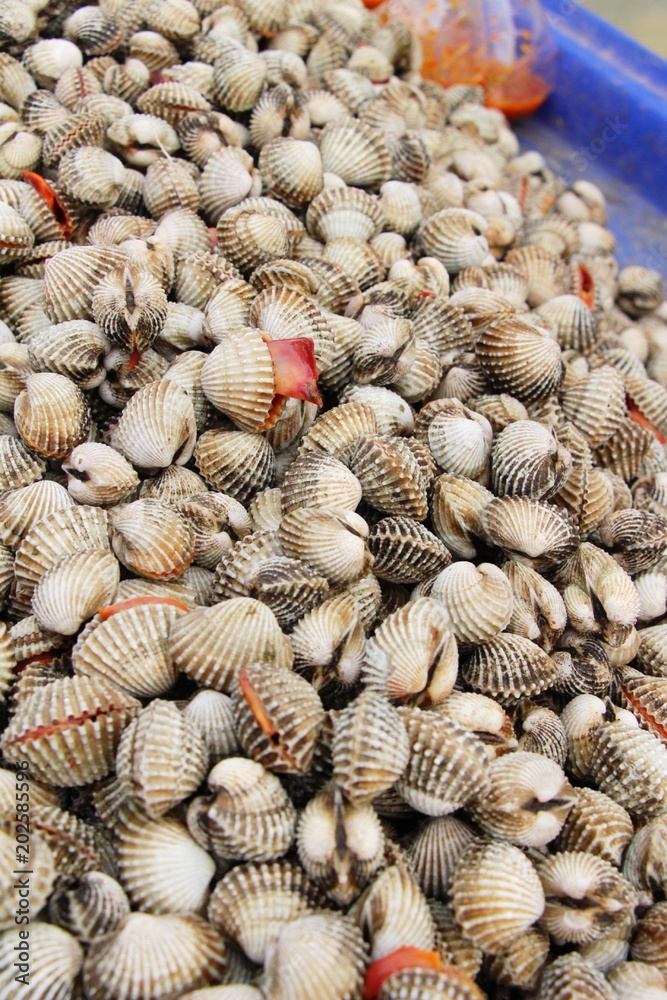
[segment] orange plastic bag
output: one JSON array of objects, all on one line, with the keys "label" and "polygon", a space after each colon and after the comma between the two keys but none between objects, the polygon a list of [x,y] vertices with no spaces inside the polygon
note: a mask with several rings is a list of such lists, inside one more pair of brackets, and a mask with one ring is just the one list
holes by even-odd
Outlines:
[{"label": "orange plastic bag", "polygon": [[420,39],[424,53],[423,76],[445,86],[460,83],[482,85],[487,93],[487,105],[501,109],[511,120],[533,113],[554,88],[556,49],[545,14],[537,0],[386,0],[378,4],[377,0],[363,0],[368,7],[376,7],[381,23],[398,20],[408,23]]}]

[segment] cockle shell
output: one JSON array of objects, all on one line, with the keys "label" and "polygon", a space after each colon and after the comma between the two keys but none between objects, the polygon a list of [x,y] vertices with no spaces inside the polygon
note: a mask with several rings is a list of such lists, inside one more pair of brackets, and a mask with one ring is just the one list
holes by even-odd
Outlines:
[{"label": "cockle shell", "polygon": [[491,500],[485,507],[481,516],[481,524],[484,534],[510,557],[539,571],[553,567],[573,553],[577,545],[577,533],[574,525],[566,512],[552,504],[523,497],[503,497]]},{"label": "cockle shell", "polygon": [[446,815],[461,807],[486,786],[488,758],[481,741],[466,729],[446,717],[413,708],[404,710],[403,717],[411,744],[411,752],[407,767],[396,786],[399,795],[420,812],[432,816]]},{"label": "cockle shell", "polygon": [[62,558],[85,549],[110,548],[107,512],[92,507],[80,506],[68,506],[46,516],[27,531],[16,553],[15,570],[17,585],[30,597],[40,578]]},{"label": "cockle shell", "polygon": [[74,878],[69,879],[54,892],[49,901],[49,918],[84,944],[98,936],[113,930],[122,919],[130,912],[129,902],[120,884],[102,871],[91,871]]},{"label": "cockle shell", "polygon": [[68,476],[68,490],[73,499],[82,504],[111,505],[125,498],[139,486],[139,479],[133,467],[120,453],[101,443],[85,442],[72,450],[62,467]]},{"label": "cockle shell", "polygon": [[285,515],[281,521],[278,533],[283,552],[288,558],[299,559],[323,576],[333,585],[344,586],[367,572],[373,561],[367,546],[368,525],[361,517],[352,511],[307,507],[300,507]]},{"label": "cockle shell", "polygon": [[92,620],[80,634],[72,652],[72,660],[75,673],[110,682],[125,691],[140,697],[154,697],[169,691],[176,681],[178,670],[172,663],[168,653],[168,637],[172,624],[187,611],[186,606],[173,598],[162,603],[150,603],[136,606],[120,607],[104,621],[97,618]]},{"label": "cockle shell", "polygon": [[608,978],[614,989],[619,1000],[629,1000],[635,996],[638,1000],[658,1000],[660,994],[666,992],[666,981],[663,973],[657,968],[646,963],[634,961],[620,962],[609,974]]},{"label": "cockle shell", "polygon": [[94,388],[102,382],[105,376],[103,364],[104,355],[109,351],[110,345],[96,325],[84,320],[79,320],[64,324],[57,324],[43,330],[32,337],[29,349],[29,357],[36,371],[49,371],[68,377],[84,390]]},{"label": "cockle shell", "polygon": [[273,941],[280,931],[292,921],[321,907],[323,898],[313,884],[299,867],[289,862],[239,865],[217,882],[208,907],[208,917],[211,923],[241,947],[251,961],[263,964]]},{"label": "cockle shell", "polygon": [[120,568],[113,554],[107,549],[90,549],[64,557],[42,576],[35,589],[32,600],[32,607],[37,623],[44,629],[66,635],[72,635],[77,632],[83,623],[95,613],[98,607],[108,604],[115,594],[120,578]]},{"label": "cockle shell", "polygon": [[440,702],[453,689],[458,669],[458,654],[455,637],[449,626],[449,620],[445,611],[438,603],[428,598],[420,598],[395,611],[384,620],[367,645],[361,677],[367,685],[386,695],[390,700],[399,702],[414,701],[427,704]]},{"label": "cockle shell", "polygon": [[406,947],[418,948],[427,951],[432,949],[434,944],[434,923],[426,900],[411,872],[400,860],[383,871],[354,906],[352,911],[370,945],[371,959],[376,961],[394,952],[404,942]]},{"label": "cockle shell", "polygon": [[205,431],[198,439],[195,457],[198,470],[209,485],[236,498],[241,502],[248,499],[252,494],[272,485],[275,474],[275,456],[268,442],[260,435],[242,431],[216,430]]},{"label": "cockle shell", "polygon": [[385,219],[379,199],[355,187],[331,187],[325,189],[313,199],[307,211],[306,220],[308,231],[314,236],[327,242],[334,239],[348,237],[360,240],[368,240],[379,234],[384,227]]},{"label": "cockle shell", "polygon": [[11,760],[28,759],[39,777],[59,787],[85,784],[105,776],[113,768],[115,751],[122,731],[139,708],[137,701],[105,682],[83,677],[66,677],[36,691],[19,706],[3,735],[2,746],[5,756]]},{"label": "cockle shell", "polygon": [[372,528],[369,537],[369,547],[375,561],[373,571],[380,579],[396,583],[416,583],[433,575],[447,566],[451,558],[449,551],[435,536],[419,523],[404,517],[388,517],[381,520]]},{"label": "cockle shell", "polygon": [[425,894],[430,897],[439,898],[446,895],[457,860],[465,849],[476,837],[472,829],[460,820],[449,815],[428,820],[411,841],[406,851],[406,855],[421,887]]},{"label": "cockle shell", "polygon": [[235,717],[235,730],[239,743],[249,756],[261,763],[269,770],[281,773],[303,773],[309,769],[319,730],[324,720],[324,709],[317,693],[305,679],[291,672],[276,671],[274,666],[254,664],[243,667],[237,676],[232,698]]},{"label": "cockle shell", "polygon": [[572,952],[557,958],[545,968],[540,978],[537,1000],[572,1000],[576,997],[588,1000],[615,1000],[616,994],[603,974],[576,952]]},{"label": "cockle shell", "polygon": [[[205,774],[208,760],[204,741],[198,729],[186,719],[173,703],[155,699],[131,722],[122,735],[117,754],[116,767],[118,777],[130,796],[135,799],[151,818],[159,818],[197,789]],[[165,732],[169,732],[169,756],[161,746]],[[161,756],[161,768],[153,766],[157,754]]]},{"label": "cockle shell", "polygon": [[[189,912],[203,914],[208,900],[210,882],[215,870],[215,861],[193,839],[184,824],[173,815],[152,819],[134,803],[124,800],[113,829],[118,841],[118,864],[121,880],[135,906],[149,913]],[[124,794],[128,790],[121,784],[120,793]]]},{"label": "cockle shell", "polygon": [[15,550],[32,526],[53,512],[73,505],[67,493],[59,484],[39,479],[37,482],[3,494],[0,498],[0,541]]},{"label": "cockle shell", "polygon": [[111,543],[114,551],[122,563],[136,574],[153,579],[171,579],[181,575],[194,559],[194,541],[186,520],[173,508],[153,499],[141,499],[113,509],[110,515],[111,533]]},{"label": "cockle shell", "polygon": [[513,601],[512,615],[507,626],[507,631],[525,637],[536,643],[549,652],[567,624],[567,611],[561,595],[556,588],[530,567],[512,559],[504,564],[503,571],[508,578],[512,589]]},{"label": "cockle shell", "polygon": [[296,826],[296,810],[277,777],[266,770],[258,762],[238,757],[231,757],[217,763],[208,776],[208,783],[215,796],[210,799],[194,799],[189,808],[188,824],[197,841],[218,858],[243,861],[266,861],[278,859],[288,851],[293,840]]},{"label": "cockle shell", "polygon": [[488,771],[490,786],[488,790],[478,795],[470,805],[471,815],[486,833],[520,845],[541,846],[553,840],[558,834],[574,800],[574,791],[559,766],[542,755],[519,750],[498,758],[490,763]]},{"label": "cockle shell", "polygon": [[552,339],[519,318],[510,317],[493,322],[482,334],[476,344],[476,355],[487,377],[497,391],[506,392],[524,402],[530,402],[544,398],[555,392],[564,377],[564,368],[559,347]]},{"label": "cockle shell", "polygon": [[[319,912],[303,916],[284,927],[269,949],[261,981],[263,992],[277,999],[306,1000],[313,995],[313,989],[321,1000],[336,1000],[340,997],[351,998],[360,993],[366,956],[366,948],[360,931],[352,921],[338,913]],[[308,976],[304,978],[303,969],[308,969]],[[312,961],[314,953],[318,956],[317,962]]]},{"label": "cockle shell", "polygon": [[293,654],[288,638],[283,635],[273,614],[266,606],[251,598],[239,597],[190,614],[171,630],[169,647],[171,657],[177,667],[201,683],[219,690],[231,690],[234,679],[240,670],[253,663],[264,663],[276,669],[288,668],[292,665]]},{"label": "cockle shell", "polygon": [[370,800],[392,786],[401,775],[408,762],[409,754],[409,744],[405,726],[398,712],[384,697],[368,689],[342,711],[334,720],[334,735],[332,751],[334,779],[350,802],[363,803]]},{"label": "cockle shell", "polygon": [[424,480],[418,461],[408,445],[401,438],[382,438],[373,434],[365,434],[359,438],[349,458],[349,467],[361,483],[363,498],[372,506],[385,513],[411,516],[420,522],[426,518],[428,508]]},{"label": "cockle shell", "polygon": [[17,396],[14,406],[14,418],[19,432],[28,445],[40,454],[50,458],[62,458],[86,438],[89,422],[89,411],[85,398],[78,388],[65,376],[52,373],[39,373],[28,376],[25,389]]},{"label": "cockle shell", "polygon": [[650,817],[664,811],[664,802],[667,795],[667,748],[652,734],[622,723],[614,722],[600,726],[592,732],[593,754],[590,766],[592,777],[599,789],[631,812]]},{"label": "cockle shell", "polygon": [[462,562],[455,563],[441,571],[432,584],[429,596],[443,606],[447,623],[458,640],[464,642],[479,642],[491,638],[504,630],[511,618],[513,607],[511,587],[501,570],[487,562],[475,567],[472,563]]},{"label": "cockle shell", "polygon": [[505,702],[513,702],[547,689],[557,682],[561,672],[559,664],[548,656],[539,646],[522,636],[502,633],[477,646],[462,667],[462,677],[473,689]]},{"label": "cockle shell", "polygon": [[494,437],[491,459],[493,488],[496,495],[522,495],[537,499],[546,499],[556,492],[567,477],[572,464],[569,452],[559,444],[553,431],[533,421],[516,420]]},{"label": "cockle shell", "polygon": [[347,802],[340,791],[333,786],[328,786],[311,799],[300,817],[297,830],[297,845],[300,862],[311,879],[326,892],[329,897],[340,905],[346,905],[353,901],[381,865],[384,851],[384,836],[379,819],[371,805],[367,803],[358,804]]},{"label": "cockle shell", "polygon": [[307,677],[316,690],[336,689],[340,685],[348,687],[356,682],[360,674],[365,646],[365,638],[359,611],[353,597],[344,594],[325,601],[299,620],[289,636],[294,653],[294,668]]},{"label": "cockle shell", "polygon": [[159,997],[173,992],[180,993],[219,981],[225,969],[227,959],[224,942],[218,932],[201,918],[192,914],[174,914],[156,915],[137,912],[127,915],[113,931],[94,940],[89,947],[83,970],[84,989],[92,1000],[137,1000],[144,996]]},{"label": "cockle shell", "polygon": [[164,468],[172,464],[185,465],[192,455],[196,438],[196,425],[192,401],[185,391],[175,382],[164,380],[150,383],[132,396],[109,435],[109,443],[134,465],[144,469]]},{"label": "cockle shell", "polygon": [[626,920],[627,910],[634,907],[636,898],[633,888],[607,860],[582,852],[562,852],[546,859],[537,867],[546,898],[545,910],[540,922],[542,927],[549,932],[556,943],[574,942],[583,943],[612,935],[615,929]]},{"label": "cockle shell", "polygon": [[[61,928],[39,920],[31,921],[30,934],[30,944],[39,950],[39,956],[31,956],[29,985],[31,994],[38,998],[53,996],[67,998],[73,995],[74,985],[81,969],[84,957],[83,949],[74,937]],[[25,939],[20,938],[20,928],[16,926],[0,935],[0,988],[9,1000],[18,1000],[23,981],[15,978],[17,974],[21,975],[15,963],[22,953]]]},{"label": "cockle shell", "polygon": [[545,898],[539,878],[532,864],[519,849],[500,841],[474,843],[468,846],[457,862],[450,888],[451,900],[456,920],[465,935],[486,952],[493,954],[508,946],[540,918],[544,910]]}]

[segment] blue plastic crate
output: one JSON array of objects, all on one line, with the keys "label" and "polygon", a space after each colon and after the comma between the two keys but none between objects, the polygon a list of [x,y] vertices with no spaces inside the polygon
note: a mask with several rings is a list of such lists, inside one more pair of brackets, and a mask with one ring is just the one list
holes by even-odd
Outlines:
[{"label": "blue plastic crate", "polygon": [[516,125],[523,147],[539,149],[553,168],[571,181],[581,177],[597,183],[605,193],[609,206],[609,225],[619,241],[617,254],[621,267],[634,262],[657,269],[667,278],[667,63],[597,17],[582,9],[572,0],[542,0],[560,49],[557,89],[535,116]]}]

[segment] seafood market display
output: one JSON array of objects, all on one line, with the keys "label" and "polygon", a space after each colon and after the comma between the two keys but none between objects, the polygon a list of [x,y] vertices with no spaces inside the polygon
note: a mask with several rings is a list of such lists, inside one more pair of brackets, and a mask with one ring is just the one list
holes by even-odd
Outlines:
[{"label": "seafood market display", "polygon": [[[536,152],[522,152],[505,118],[472,86],[441,87],[420,77],[420,46],[408,26],[379,21],[357,0],[107,0],[93,7],[62,0],[0,0],[0,754],[0,994],[4,1000],[529,1000],[657,1000],[667,994],[667,312],[660,275],[639,265],[619,268],[602,192],[587,180],[565,186]],[[29,783],[29,988],[17,979],[16,954],[24,954],[16,886],[19,783]]]}]

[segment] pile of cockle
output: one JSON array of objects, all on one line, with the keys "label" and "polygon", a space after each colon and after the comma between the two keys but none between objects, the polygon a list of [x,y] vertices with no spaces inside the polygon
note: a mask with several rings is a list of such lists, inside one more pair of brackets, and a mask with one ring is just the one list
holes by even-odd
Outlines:
[{"label": "pile of cockle", "polygon": [[[617,267],[603,193],[584,180],[566,189],[537,153],[520,154],[514,132],[473,86],[444,89],[419,77],[420,47],[408,27],[379,22],[356,0],[107,0],[98,7],[53,0],[0,0],[0,432],[0,692],[6,702],[0,776],[0,993],[3,998],[118,1000],[354,1000],[468,1000],[522,996],[545,1000],[647,1000],[667,996],[667,523],[667,315],[660,276],[644,267]],[[30,988],[17,981],[17,793],[27,767],[30,777]]]}]

